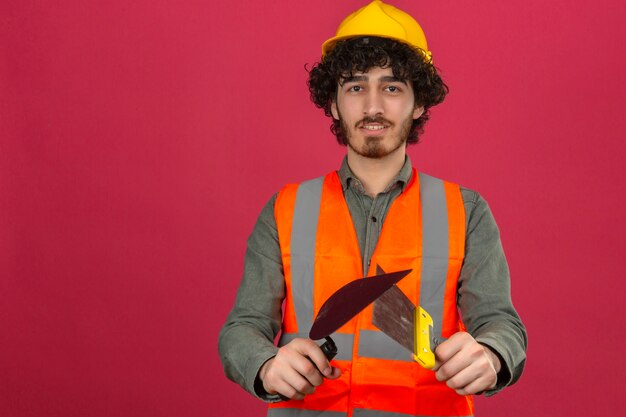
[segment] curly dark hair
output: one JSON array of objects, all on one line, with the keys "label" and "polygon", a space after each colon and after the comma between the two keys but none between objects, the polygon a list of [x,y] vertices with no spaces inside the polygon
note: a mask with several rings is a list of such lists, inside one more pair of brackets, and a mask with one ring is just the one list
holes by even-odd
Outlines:
[{"label": "curly dark hair", "polygon": [[[419,135],[423,133],[423,126],[430,117],[429,108],[443,102],[449,90],[442,80],[437,70],[430,61],[424,59],[423,51],[417,50],[408,45],[394,40],[377,37],[359,37],[338,42],[332,50],[310,69],[308,83],[311,99],[316,106],[324,110],[325,115],[332,118],[331,105],[337,98],[338,85],[341,80],[352,76],[354,72],[365,72],[374,67],[390,67],[395,77],[404,81],[412,81],[416,106],[424,106],[424,112],[418,119],[414,120],[407,139],[407,143],[414,144],[419,142]],[[333,118],[333,122],[330,129],[340,144],[347,145],[347,139],[342,129],[340,121]]]}]

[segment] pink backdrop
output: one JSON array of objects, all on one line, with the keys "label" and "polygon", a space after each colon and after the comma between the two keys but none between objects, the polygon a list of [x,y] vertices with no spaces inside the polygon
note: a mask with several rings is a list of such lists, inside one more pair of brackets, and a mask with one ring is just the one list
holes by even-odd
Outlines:
[{"label": "pink backdrop", "polygon": [[[344,152],[328,131],[329,122],[308,100],[303,65],[318,60],[321,42],[332,35],[340,19],[359,6],[362,1],[121,1],[63,1],[3,0],[0,5],[0,403],[1,416],[261,416],[265,407],[225,378],[217,354],[217,334],[231,306],[241,276],[245,241],[263,204],[282,184],[314,177],[338,166]],[[514,301],[528,328],[530,343],[526,372],[519,383],[496,397],[476,401],[479,416],[613,415],[626,407],[623,392],[626,339],[623,260],[626,204],[624,186],[625,76],[624,1],[397,1],[393,3],[419,17],[451,93],[445,103],[434,110],[422,144],[409,150],[415,164],[422,170],[478,190],[490,203],[499,225],[512,272]]]}]

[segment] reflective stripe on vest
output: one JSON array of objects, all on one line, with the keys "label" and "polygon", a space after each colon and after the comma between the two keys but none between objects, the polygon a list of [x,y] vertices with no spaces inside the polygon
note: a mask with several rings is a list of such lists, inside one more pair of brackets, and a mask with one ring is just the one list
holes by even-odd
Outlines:
[{"label": "reflective stripe on vest", "polygon": [[[344,284],[360,277],[374,275],[378,264],[387,272],[410,268],[415,271],[397,285],[414,303],[423,306],[433,317],[435,336],[448,337],[460,329],[460,324],[456,307],[456,287],[464,253],[465,226],[464,209],[459,186],[414,171],[411,181],[390,206],[368,271],[363,275],[360,249],[340,182],[336,173],[300,184],[287,186],[278,195],[275,211],[286,285],[286,298],[283,319],[283,332],[279,345],[287,344],[296,337],[307,338],[316,312],[330,295]],[[473,413],[472,397],[462,397],[434,378],[434,373],[425,370],[412,360],[412,354],[371,324],[372,305],[331,335],[338,346],[338,355],[332,363],[343,371],[339,380],[327,380],[303,401],[290,401],[270,405],[270,416],[387,416],[392,417],[430,415],[467,416]]]},{"label": "reflective stripe on vest", "polygon": [[444,295],[446,280],[441,278],[447,276],[448,266],[448,213],[444,186],[443,181],[419,172],[422,219],[422,268],[420,282],[420,306],[430,314],[433,320],[433,331],[436,338],[441,338]]},{"label": "reflective stripe on vest", "polygon": [[306,330],[311,328],[313,321],[313,307],[312,303],[313,297],[314,268],[316,233],[320,208],[322,188],[324,177],[302,183],[298,189],[295,204],[291,237],[292,292],[294,299],[298,329]]},{"label": "reflective stripe on vest", "polygon": [[[316,410],[294,409],[280,408],[269,409],[268,417],[343,417],[347,416],[347,412],[320,411]],[[439,417],[437,416],[426,416],[422,415],[420,416],[409,415],[400,413],[388,412],[377,410],[361,409],[355,408],[353,411],[353,417]],[[470,416],[463,416],[466,417],[472,417]]]}]

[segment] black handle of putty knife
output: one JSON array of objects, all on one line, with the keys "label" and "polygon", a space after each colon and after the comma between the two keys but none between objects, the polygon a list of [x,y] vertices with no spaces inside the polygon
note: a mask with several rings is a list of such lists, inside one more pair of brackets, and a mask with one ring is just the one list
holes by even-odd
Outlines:
[{"label": "black handle of putty knife", "polygon": [[[329,361],[333,359],[336,355],[338,351],[335,343],[331,337],[329,336],[325,337],[326,341],[320,346],[321,350]],[[281,400],[286,401],[290,400],[289,398],[279,394]],[[307,357],[310,362],[314,364],[314,363],[311,359]]]},{"label": "black handle of putty knife", "polygon": [[333,340],[330,336],[325,337],[326,340],[325,343],[320,346],[321,349],[329,361],[333,359],[336,355],[338,351],[337,347]]}]

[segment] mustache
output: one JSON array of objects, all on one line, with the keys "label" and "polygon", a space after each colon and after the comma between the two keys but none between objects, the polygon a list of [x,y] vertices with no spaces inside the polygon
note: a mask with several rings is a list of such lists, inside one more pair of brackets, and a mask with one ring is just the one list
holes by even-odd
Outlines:
[{"label": "mustache", "polygon": [[375,123],[382,124],[390,126],[393,126],[393,123],[381,116],[376,116],[374,117],[368,116],[359,121],[356,125],[356,127],[357,127],[370,123]]}]

